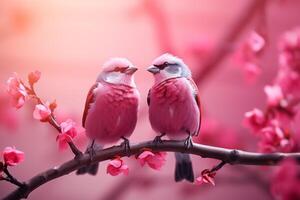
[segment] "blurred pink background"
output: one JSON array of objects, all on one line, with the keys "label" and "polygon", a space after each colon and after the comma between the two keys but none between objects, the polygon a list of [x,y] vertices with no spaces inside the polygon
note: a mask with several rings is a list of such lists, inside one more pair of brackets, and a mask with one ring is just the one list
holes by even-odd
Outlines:
[{"label": "blurred pink background", "polygon": [[[42,77],[37,86],[38,93],[45,100],[57,100],[58,106],[57,111],[59,116],[69,116],[80,123],[83,107],[88,89],[94,82],[103,62],[112,57],[118,56],[127,57],[140,69],[136,74],[137,86],[141,93],[141,109],[139,121],[131,141],[136,142],[153,138],[153,133],[148,122],[146,100],[147,93],[153,82],[152,75],[144,71],[154,58],[168,50],[177,53],[192,69],[194,75],[201,70],[201,60],[209,56],[210,52],[205,52],[197,58],[193,52],[204,41],[213,51],[233,23],[253,0],[225,0],[221,1],[199,0],[173,1],[175,0],[152,1],[163,15],[153,15],[149,1],[130,0],[90,1],[79,0],[73,1],[49,0],[0,0],[0,80],[2,84],[16,71],[21,77],[26,78],[27,73],[36,69],[42,72]],[[197,186],[186,183],[175,184],[173,180],[174,156],[169,152],[167,163],[160,172],[138,166],[133,158],[126,158],[130,168],[130,175],[113,177],[106,175],[105,169],[107,162],[103,162],[97,176],[77,176],[73,173],[47,183],[30,194],[29,199],[102,199],[184,199],[241,199],[246,200],[255,199],[259,200],[272,199],[269,193],[268,183],[262,173],[268,171],[268,168],[255,167],[227,166],[216,177],[217,187]],[[205,118],[212,118],[226,128],[234,130],[244,142],[241,148],[251,151],[256,151],[255,138],[242,126],[243,114],[254,107],[263,107],[265,100],[262,86],[271,82],[277,68],[277,41],[283,32],[300,25],[300,1],[292,0],[268,2],[266,9],[266,29],[268,37],[268,44],[262,58],[262,74],[255,84],[247,84],[240,68],[235,66],[231,54],[222,61],[219,68],[199,87]],[[23,109],[17,111],[18,125],[12,129],[0,125],[0,150],[7,146],[15,146],[26,153],[26,159],[21,165],[11,169],[12,173],[21,180],[26,180],[38,173],[72,158],[72,154],[68,151],[60,152],[55,141],[55,130],[47,124],[43,124],[32,119],[33,103],[27,103]],[[194,157],[194,169],[196,176],[205,168],[213,166],[217,161]],[[254,28],[257,21],[254,16],[235,43],[229,44],[232,49]],[[0,199],[16,187],[0,181]],[[217,140],[227,140],[230,136],[225,131],[218,136]],[[160,22],[165,22],[164,28],[158,29],[156,16]],[[80,148],[84,148],[85,144],[81,144]]]}]

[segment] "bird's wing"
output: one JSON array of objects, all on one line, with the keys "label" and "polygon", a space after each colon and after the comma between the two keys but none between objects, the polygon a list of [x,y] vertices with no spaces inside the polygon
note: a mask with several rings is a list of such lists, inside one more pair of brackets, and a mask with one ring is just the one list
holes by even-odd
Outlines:
[{"label": "bird's wing", "polygon": [[201,125],[201,107],[200,98],[197,85],[195,83],[191,78],[189,78],[187,79],[192,87],[194,94],[194,98],[198,106],[199,110],[199,124],[198,128],[196,132],[196,137],[199,133],[199,132]]},{"label": "bird's wing", "polygon": [[147,103],[149,107],[150,105],[150,97],[151,89],[149,89],[147,97]]},{"label": "bird's wing", "polygon": [[82,119],[82,126],[85,127],[85,123],[88,112],[89,109],[92,103],[94,103],[95,99],[95,97],[94,90],[98,87],[98,83],[95,83],[90,89],[89,91],[86,99],[85,106]]}]

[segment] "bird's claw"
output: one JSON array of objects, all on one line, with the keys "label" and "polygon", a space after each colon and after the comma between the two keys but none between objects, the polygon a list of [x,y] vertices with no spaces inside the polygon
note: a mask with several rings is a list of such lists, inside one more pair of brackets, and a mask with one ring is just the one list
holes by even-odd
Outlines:
[{"label": "bird's claw", "polygon": [[124,137],[121,138],[124,140],[121,144],[121,146],[124,146],[124,150],[127,157],[128,156],[129,158],[130,154],[130,143],[128,139]]},{"label": "bird's claw", "polygon": [[153,141],[153,142],[155,145],[163,143],[163,140],[161,138],[166,134],[162,134],[160,135],[155,137]]},{"label": "bird's claw", "polygon": [[189,135],[184,142],[184,145],[186,149],[188,149],[194,146],[193,145],[192,137],[193,136]]},{"label": "bird's claw", "polygon": [[92,162],[94,157],[96,153],[95,152],[95,148],[94,150],[93,146],[92,146],[88,148],[87,153],[88,153],[90,157],[90,161]]}]

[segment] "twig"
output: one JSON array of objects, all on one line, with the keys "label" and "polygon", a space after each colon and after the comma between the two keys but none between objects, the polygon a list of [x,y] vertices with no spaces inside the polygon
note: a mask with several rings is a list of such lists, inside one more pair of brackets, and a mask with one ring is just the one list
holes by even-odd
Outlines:
[{"label": "twig", "polygon": [[7,165],[4,165],[3,170],[3,171],[6,175],[8,177],[5,177],[1,178],[1,179],[11,183],[20,187],[23,187],[27,184],[23,183],[22,183],[19,181],[13,176],[12,176],[7,168]]},{"label": "twig", "polygon": [[186,148],[183,141],[165,141],[161,144],[155,144],[151,141],[148,141],[137,144],[131,146],[130,151],[124,153],[124,148],[121,146],[116,146],[101,150],[96,152],[91,163],[90,156],[86,154],[77,159],[74,159],[67,162],[58,167],[52,168],[37,175],[30,179],[26,184],[27,188],[19,188],[3,199],[8,200],[25,198],[34,190],[40,186],[52,180],[68,174],[88,164],[91,164],[114,158],[117,155],[124,158],[128,152],[131,156],[140,153],[145,148],[149,148],[155,151],[161,151],[180,152],[192,154],[200,156],[204,158],[211,158],[221,160],[229,164],[258,165],[276,165],[280,161],[286,158],[293,158],[300,164],[300,153],[271,153],[269,154],[255,153],[238,150],[228,149],[197,144],[195,144],[189,149]]},{"label": "twig", "polygon": [[[43,105],[46,106],[45,104],[37,95],[34,88],[34,85],[30,84],[30,87],[28,87],[23,83],[22,83],[31,96],[36,99],[38,103]],[[56,120],[54,115],[52,111],[50,117],[49,115],[48,123],[54,127],[60,134],[62,130],[60,126]],[[75,156],[77,158],[81,156],[82,154],[82,153],[71,140],[68,144],[71,150]]]},{"label": "twig", "polygon": [[226,162],[222,160],[219,164],[213,167],[210,171],[211,172],[215,172],[221,169],[226,163]]}]

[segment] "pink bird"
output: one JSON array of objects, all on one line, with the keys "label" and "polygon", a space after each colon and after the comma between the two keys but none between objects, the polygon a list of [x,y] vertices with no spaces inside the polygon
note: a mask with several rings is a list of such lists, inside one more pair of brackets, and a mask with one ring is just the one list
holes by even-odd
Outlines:
[{"label": "pink bird", "polygon": [[[179,58],[169,54],[163,54],[163,55],[155,59],[152,64],[147,70],[153,74],[155,79],[154,85],[150,90],[148,94],[149,117],[152,128],[160,135],[155,138],[154,142],[162,142],[161,137],[166,135],[171,139],[180,140],[185,139],[186,148],[189,148],[193,145],[192,140],[192,136],[198,135],[200,127],[201,119],[200,100],[199,100],[197,87],[191,77],[191,72],[187,65]],[[175,153],[176,162],[175,175],[175,181],[177,182],[185,179],[191,182],[194,182],[194,177],[191,160],[189,154]]]},{"label": "pink bird", "polygon": [[[104,64],[104,68],[98,77],[95,84],[90,88],[86,101],[82,121],[83,128],[85,127],[87,136],[91,139],[91,143],[87,148],[86,153],[93,154],[96,149],[101,149],[104,145],[117,142],[121,137],[124,141],[125,150],[129,151],[129,141],[127,138],[131,135],[134,130],[136,125],[139,100],[139,96],[140,96],[135,84],[133,75],[137,69],[133,65],[131,62],[124,58],[113,58]],[[78,170],[76,174],[81,174],[88,173],[94,175],[97,173],[98,168],[98,164],[87,166]]]}]

